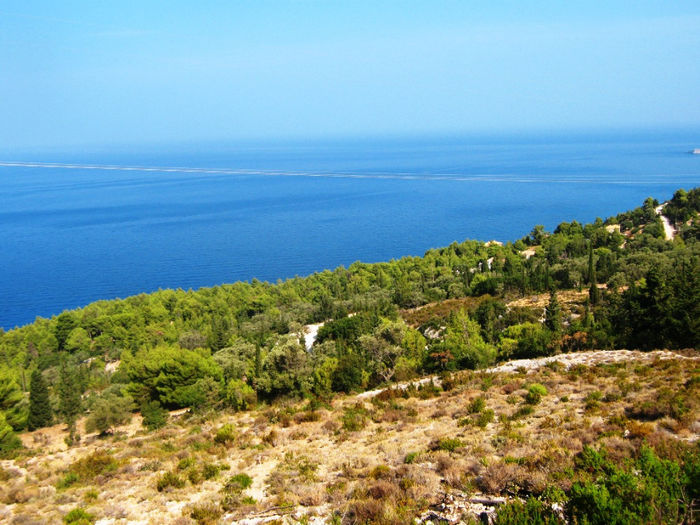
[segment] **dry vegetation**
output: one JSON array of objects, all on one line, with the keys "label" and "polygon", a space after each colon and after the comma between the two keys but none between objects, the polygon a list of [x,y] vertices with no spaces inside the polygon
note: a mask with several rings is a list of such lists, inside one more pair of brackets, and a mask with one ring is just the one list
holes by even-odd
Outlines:
[{"label": "dry vegetation", "polygon": [[442,301],[431,303],[411,309],[400,310],[400,314],[402,318],[409,326],[416,327],[421,326],[430,321],[436,322],[441,321],[446,322],[450,315],[461,310],[473,311],[485,300],[490,296],[480,296],[476,297],[467,297],[455,299],[447,299]]},{"label": "dry vegetation", "polygon": [[4,523],[159,523],[254,523],[288,521],[328,523],[408,523],[414,516],[440,517],[467,522],[499,499],[571,487],[573,459],[587,444],[605,445],[610,458],[629,456],[644,441],[671,456],[698,439],[700,432],[699,360],[695,354],[661,360],[651,354],[635,354],[634,360],[566,367],[554,359],[539,368],[500,372],[462,372],[442,379],[443,391],[429,382],[418,388],[388,389],[372,398],[337,397],[328,405],[313,403],[283,404],[238,414],[184,414],[173,417],[165,428],[150,434],[140,427],[138,417],[110,437],[85,436],[80,444],[68,449],[61,426],[22,435],[29,452],[0,464],[0,520]]}]

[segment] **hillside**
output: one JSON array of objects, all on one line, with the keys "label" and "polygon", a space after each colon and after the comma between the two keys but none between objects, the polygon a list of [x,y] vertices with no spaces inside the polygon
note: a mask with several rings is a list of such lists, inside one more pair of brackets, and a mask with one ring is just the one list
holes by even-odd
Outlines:
[{"label": "hillside", "polygon": [[480,507],[501,523],[579,521],[603,524],[613,514],[623,522],[691,523],[700,479],[697,345],[700,338],[700,245],[698,238],[700,189],[678,190],[667,204],[648,199],[641,207],[592,224],[562,223],[552,233],[537,225],[525,238],[507,244],[467,241],[387,263],[359,264],[273,284],[254,281],[192,291],[169,290],[91,305],[0,334],[0,394],[1,518],[11,523],[110,523],[274,521],[278,519],[338,523],[409,523],[414,519],[464,521]]},{"label": "hillside", "polygon": [[[413,516],[468,521],[482,512],[492,513],[502,502],[517,496],[538,495],[545,502],[558,503],[577,482],[583,485],[594,478],[588,470],[586,451],[604,449],[606,460],[615,465],[638,455],[645,443],[676,459],[682,458],[700,468],[697,441],[700,434],[699,355],[659,352],[635,353],[608,365],[594,353],[587,356],[588,365],[565,366],[557,358],[530,370],[521,363],[515,371],[461,372],[442,379],[443,390],[428,384],[418,389],[386,390],[373,397],[342,396],[321,407],[305,403],[279,405],[239,414],[179,414],[164,428],[150,434],[138,424],[139,417],[107,439],[87,434],[80,445],[68,448],[62,440],[68,433],[59,426],[23,435],[32,455],[3,462],[0,516],[9,523],[57,523],[74,508],[82,508],[100,523],[234,523],[273,523],[281,519],[306,522],[397,523],[410,521]],[[673,508],[679,520],[689,509],[691,494]],[[539,399],[531,395],[534,385],[542,385]]]}]

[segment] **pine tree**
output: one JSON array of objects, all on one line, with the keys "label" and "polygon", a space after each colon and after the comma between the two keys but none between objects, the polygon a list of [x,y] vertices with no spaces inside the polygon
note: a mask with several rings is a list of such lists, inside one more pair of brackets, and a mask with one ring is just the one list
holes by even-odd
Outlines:
[{"label": "pine tree", "polygon": [[15,430],[21,430],[26,426],[27,410],[26,402],[24,394],[9,369],[0,368],[0,411],[4,413],[6,422]]},{"label": "pine tree", "polygon": [[14,432],[12,428],[6,420],[2,411],[0,411],[0,455],[9,452],[22,446],[21,442]]},{"label": "pine tree", "polygon": [[30,387],[30,393],[29,412],[27,424],[29,430],[33,430],[51,425],[53,418],[52,410],[50,405],[48,388],[42,374],[39,370],[34,370],[31,376]]}]

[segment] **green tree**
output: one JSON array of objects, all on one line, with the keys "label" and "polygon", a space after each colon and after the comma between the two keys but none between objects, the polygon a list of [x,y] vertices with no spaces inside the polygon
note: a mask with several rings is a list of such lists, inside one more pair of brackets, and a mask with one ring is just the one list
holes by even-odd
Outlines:
[{"label": "green tree", "polygon": [[596,267],[593,254],[593,244],[589,240],[588,268],[588,278],[590,286],[589,289],[589,301],[592,306],[596,306],[600,301],[600,293],[597,284]]},{"label": "green tree", "polygon": [[241,380],[230,380],[226,387],[225,394],[226,401],[229,406],[235,410],[239,411],[246,410],[253,408],[257,401],[257,396],[255,391],[252,387]]},{"label": "green tree", "polygon": [[76,423],[78,416],[82,410],[82,404],[81,397],[82,393],[80,385],[78,381],[78,373],[77,368],[63,363],[60,368],[58,385],[59,401],[59,412],[64,422],[67,423],[69,431],[69,444],[73,443],[79,439],[76,427]]},{"label": "green tree", "polygon": [[282,336],[264,358],[263,373],[258,379],[258,391],[273,397],[285,394],[307,393],[311,390],[312,380],[312,372],[310,360],[304,347],[300,345],[296,336]]},{"label": "green tree", "polygon": [[545,310],[545,326],[554,333],[558,333],[561,331],[562,323],[561,317],[562,317],[560,302],[558,301],[556,291],[552,290],[550,294],[549,302]]},{"label": "green tree", "polygon": [[443,342],[439,345],[443,352],[447,352],[451,357],[447,363],[447,368],[483,368],[495,362],[496,350],[494,346],[487,343],[483,340],[479,323],[470,318],[466,310],[462,310],[452,315],[447,327]]},{"label": "green tree", "polygon": [[213,354],[212,358],[220,367],[226,380],[235,379],[240,379],[244,377],[253,377],[254,373],[256,348],[255,345],[242,339],[238,339],[230,346],[222,349]]},{"label": "green tree", "polygon": [[501,359],[511,359],[530,358],[550,355],[552,352],[550,346],[552,334],[547,330],[538,322],[527,322],[510,326],[504,330],[503,336],[501,339]]},{"label": "green tree", "polygon": [[75,327],[69,334],[64,345],[65,349],[72,353],[79,352],[89,352],[91,345],[91,340],[86,330],[81,327]]},{"label": "green tree", "polygon": [[166,408],[180,408],[190,406],[196,400],[194,385],[201,379],[210,377],[219,382],[222,377],[222,371],[206,350],[190,350],[166,346],[159,346],[152,349],[145,349],[132,356],[129,352],[124,354],[121,365],[130,381],[128,392],[137,400],[142,403],[149,400],[157,400]]},{"label": "green tree", "polygon": [[155,400],[146,402],[141,406],[142,424],[151,431],[164,427],[167,422],[169,417],[168,411],[162,408],[159,402]]},{"label": "green tree", "polygon": [[39,370],[34,370],[31,376],[30,386],[29,411],[27,422],[27,426],[29,430],[33,430],[51,425],[53,420],[53,415],[49,397],[49,393],[48,388],[42,374]]},{"label": "green tree", "polygon": [[211,327],[211,333],[207,339],[209,348],[214,352],[217,352],[227,346],[231,331],[229,321],[224,317],[218,316],[213,319]]},{"label": "green tree", "polygon": [[165,426],[170,416],[167,410],[162,407],[158,401],[146,401],[141,407],[142,424],[149,430],[156,430]]},{"label": "green tree", "polygon": [[26,400],[22,391],[9,369],[0,368],[0,411],[4,412],[7,423],[11,425],[14,430],[20,430],[26,427],[27,411]]},{"label": "green tree", "polygon": [[97,431],[102,435],[109,433],[115,427],[127,423],[131,418],[134,406],[133,399],[127,396],[121,397],[109,392],[95,400],[85,423],[85,428],[86,432],[93,432]]},{"label": "green tree", "polygon": [[56,319],[56,323],[54,327],[54,334],[58,344],[58,350],[65,350],[65,344],[71,332],[78,324],[73,314],[69,312],[62,312]]},{"label": "green tree", "polygon": [[5,454],[21,447],[21,442],[14,432],[12,427],[7,422],[3,413],[0,410],[0,455]]}]

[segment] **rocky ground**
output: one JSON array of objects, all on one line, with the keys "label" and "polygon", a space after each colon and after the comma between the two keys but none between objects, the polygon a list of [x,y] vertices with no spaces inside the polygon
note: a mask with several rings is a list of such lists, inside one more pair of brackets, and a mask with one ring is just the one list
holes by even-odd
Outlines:
[{"label": "rocky ground", "polygon": [[[73,509],[82,509],[96,524],[207,523],[357,523],[361,522],[402,523],[418,517],[424,521],[468,522],[483,513],[490,514],[502,502],[524,491],[536,493],[551,485],[566,489],[572,480],[562,474],[585,444],[604,445],[612,455],[626,455],[641,442],[695,442],[700,434],[700,413],[695,379],[700,363],[696,352],[615,352],[589,352],[510,362],[482,372],[465,372],[442,378],[442,390],[428,377],[420,387],[409,385],[356,396],[337,397],[321,408],[292,402],[243,413],[173,414],[167,427],[151,433],[142,428],[138,416],[111,436],[84,435],[79,445],[67,447],[65,428],[57,426],[22,435],[27,452],[0,463],[0,522],[21,524],[60,523]],[[546,392],[537,403],[528,399],[528,386],[544,385]]]}]

